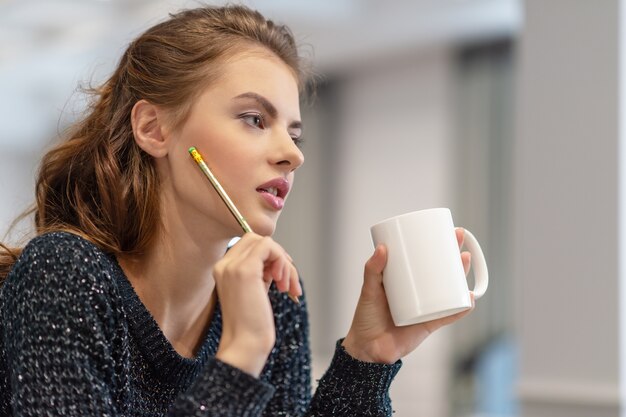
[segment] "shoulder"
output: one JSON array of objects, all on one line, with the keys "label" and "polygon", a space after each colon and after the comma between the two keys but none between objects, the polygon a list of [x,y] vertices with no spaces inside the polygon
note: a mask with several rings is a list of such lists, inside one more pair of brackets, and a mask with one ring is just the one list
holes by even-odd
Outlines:
[{"label": "shoulder", "polygon": [[65,273],[75,271],[81,271],[87,273],[106,267],[113,267],[112,260],[96,245],[82,237],[68,232],[49,232],[36,237],[27,244],[17,261],[10,275],[15,272],[45,270],[50,273],[55,272]]},{"label": "shoulder", "polygon": [[95,244],[80,236],[72,233],[59,231],[42,234],[32,239],[26,246],[21,257],[41,254],[61,256],[74,255],[82,252],[87,253],[102,252]]},{"label": "shoulder", "polygon": [[[123,304],[115,280],[115,261],[94,244],[79,236],[70,233],[52,232],[34,238],[27,244],[0,290],[0,341],[6,354],[6,364],[17,368],[26,367],[26,373],[32,371],[33,358],[40,360],[34,364],[41,367],[38,372],[53,369],[46,366],[66,368],[75,371],[70,380],[84,376],[101,389],[113,386],[116,371],[128,353],[128,328],[124,316]],[[87,376],[80,374],[80,364],[86,365]]]},{"label": "shoulder", "polygon": [[3,286],[3,292],[39,289],[52,292],[58,291],[74,293],[83,289],[100,290],[110,282],[114,264],[112,259],[94,244],[79,236],[68,232],[50,232],[36,237],[27,244],[8,276]]}]

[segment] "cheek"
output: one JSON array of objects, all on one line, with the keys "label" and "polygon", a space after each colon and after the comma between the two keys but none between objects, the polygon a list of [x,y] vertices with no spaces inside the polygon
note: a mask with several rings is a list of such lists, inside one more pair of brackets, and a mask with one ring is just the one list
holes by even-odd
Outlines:
[{"label": "cheek", "polygon": [[217,153],[211,169],[218,180],[221,183],[228,193],[235,192],[243,186],[247,188],[247,185],[254,181],[252,173],[252,162],[243,157],[241,153],[227,152],[218,156]]},{"label": "cheek", "polygon": [[[207,165],[228,193],[234,192],[242,186],[247,187],[247,183],[253,183],[257,179],[253,177],[252,172],[262,159],[261,150],[255,147],[254,138],[246,137],[237,125],[224,121],[220,123],[210,123],[206,120],[202,123],[197,121],[188,127],[181,137],[181,144],[184,144],[184,149],[186,153],[189,146],[195,146],[201,154]],[[204,176],[203,180],[208,183],[208,179]],[[201,173],[198,167],[194,168]]]},{"label": "cheek", "polygon": [[254,167],[258,165],[258,157],[252,148],[246,146],[242,141],[234,140],[228,137],[218,138],[207,145],[204,159],[209,167],[220,182],[229,183],[233,185],[251,179],[251,173]]},{"label": "cheek", "polygon": [[208,181],[197,164],[187,151],[178,153],[176,162],[172,162],[171,181],[175,199],[178,201],[191,201],[208,192],[207,184],[209,184]]},{"label": "cheek", "polygon": [[196,147],[203,157],[207,164],[211,167],[210,158],[209,145],[206,140],[206,136],[198,130],[185,130],[176,140],[175,147],[170,153],[168,173],[175,199],[179,201],[184,201],[188,203],[200,199],[206,203],[206,197],[211,191],[212,186],[198,165],[188,151],[191,146]]},{"label": "cheek", "polygon": [[228,129],[219,126],[219,123],[207,121],[198,121],[189,127],[182,137],[185,143],[189,146],[195,146],[202,155],[205,161],[211,167],[210,163],[227,156],[229,151],[229,143],[233,141],[229,138],[233,135]]}]

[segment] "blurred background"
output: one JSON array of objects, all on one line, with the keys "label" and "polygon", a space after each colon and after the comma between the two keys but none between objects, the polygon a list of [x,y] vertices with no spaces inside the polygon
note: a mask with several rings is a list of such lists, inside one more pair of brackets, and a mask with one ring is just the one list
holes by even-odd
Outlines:
[{"label": "blurred background", "polygon": [[[490,288],[470,317],[436,333],[407,358],[391,389],[395,415],[428,417],[591,416],[619,416],[626,393],[622,382],[625,332],[626,272],[622,199],[625,189],[622,90],[622,3],[618,0],[394,0],[253,0],[243,2],[275,20],[289,25],[316,71],[317,93],[314,102],[303,106],[305,164],[298,173],[295,187],[275,235],[294,257],[302,275],[310,304],[314,375],[318,380],[330,361],[336,340],[347,332],[361,287],[363,264],[373,251],[368,227],[386,217],[429,207],[451,207],[456,224],[469,228],[480,240],[490,268]],[[41,154],[54,143],[56,134],[79,117],[85,101],[78,87],[98,84],[112,71],[127,44],[147,28],[179,9],[200,5],[197,1],[131,0],[0,0],[0,237],[15,244],[27,239],[32,224],[28,218],[9,230],[13,220],[33,202],[34,177]]]}]

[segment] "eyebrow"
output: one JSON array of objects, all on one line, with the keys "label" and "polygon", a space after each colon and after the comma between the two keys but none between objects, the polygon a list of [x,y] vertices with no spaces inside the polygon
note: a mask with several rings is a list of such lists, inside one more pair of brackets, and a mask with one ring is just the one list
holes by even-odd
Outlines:
[{"label": "eyebrow", "polygon": [[[272,118],[276,118],[278,114],[276,107],[267,99],[263,96],[257,93],[251,92],[245,92],[233,98],[236,99],[252,99],[262,106],[265,110]],[[302,125],[301,121],[296,120],[291,123],[288,127],[295,129],[302,129]]]}]

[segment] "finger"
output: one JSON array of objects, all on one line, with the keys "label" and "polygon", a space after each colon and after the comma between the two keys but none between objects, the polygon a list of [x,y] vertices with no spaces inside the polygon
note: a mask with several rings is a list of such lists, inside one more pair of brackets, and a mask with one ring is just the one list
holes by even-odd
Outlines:
[{"label": "finger", "polygon": [[249,249],[248,257],[256,257],[262,261],[264,266],[264,272],[263,277],[266,284],[271,285],[272,280],[276,283],[276,287],[279,292],[289,292],[291,287],[292,280],[291,275],[297,273],[289,255],[281,246],[270,238],[258,236],[252,239],[254,241]]},{"label": "finger", "polygon": [[262,238],[263,237],[253,232],[248,232],[250,233],[245,233],[236,243],[232,245],[231,249],[238,247],[239,248],[245,247],[249,246],[255,242],[256,242]]},{"label": "finger", "polygon": [[473,311],[474,307],[473,296],[472,297],[472,307],[450,316],[435,320],[429,323],[430,331],[432,332],[444,326],[449,325],[463,318],[468,315]]},{"label": "finger", "polygon": [[455,314],[446,318],[446,322],[444,325],[450,324],[459,320],[468,315],[473,311],[473,307],[472,307],[465,310]]},{"label": "finger", "polygon": [[225,257],[234,257],[236,256],[247,257],[254,245],[259,242],[262,238],[261,236],[251,232],[250,233],[246,233],[226,252]]},{"label": "finger", "polygon": [[264,268],[263,273],[263,281],[269,284],[274,280],[273,274],[270,268]]},{"label": "finger", "polygon": [[461,253],[461,256],[464,272],[467,277],[471,267],[471,253],[470,253],[466,251]]},{"label": "finger", "polygon": [[368,260],[365,265],[364,276],[364,286],[378,286],[382,284],[382,273],[386,264],[387,258],[387,248],[383,245],[378,245],[375,249],[374,253]]},{"label": "finger", "polygon": [[284,260],[282,261],[276,261],[272,263],[271,269],[269,275],[269,284],[274,281],[276,288],[279,292],[288,292],[290,288],[290,263]]},{"label": "finger", "polygon": [[291,285],[291,270],[293,267],[291,262],[287,253],[280,245],[273,241],[269,241],[270,249],[270,254],[266,264],[268,265],[272,272],[273,279],[279,292],[288,292]]},{"label": "finger", "polygon": [[289,267],[290,285],[290,289],[289,293],[292,299],[298,299],[298,297],[302,295],[302,291],[299,280],[298,271],[292,263]]},{"label": "finger", "polygon": [[464,229],[460,227],[456,227],[458,228],[455,228],[455,233],[459,248],[460,248],[463,246],[464,240]]},{"label": "finger", "polygon": [[[246,256],[259,259],[267,266],[271,266],[275,262],[283,258],[284,258],[284,250],[278,244],[268,237],[259,237],[256,241],[251,244],[249,252]],[[274,271],[279,275],[278,271]]]},{"label": "finger", "polygon": [[244,241],[242,246],[237,253],[227,254],[238,258],[240,262],[251,263],[258,263],[261,270],[262,277],[266,284],[272,281],[280,282],[282,278],[282,263],[277,261],[281,258],[280,253],[284,250],[270,238],[258,236],[247,236],[253,233],[246,233],[237,245]]},{"label": "finger", "polygon": [[[281,248],[283,251],[284,259],[282,273],[282,284],[280,288],[280,292],[289,292],[290,296],[297,296],[297,272],[293,260],[289,254]],[[296,278],[294,281],[294,275]]]},{"label": "finger", "polygon": [[303,291],[300,283],[298,270],[292,258],[287,254],[291,264],[290,269],[292,278],[292,282],[291,287],[293,289],[292,296],[295,296],[296,300],[303,294]]},{"label": "finger", "polygon": [[280,287],[281,292],[289,292],[291,284],[291,264],[286,258],[282,263],[282,274],[281,289]]},{"label": "finger", "polygon": [[284,291],[285,285],[284,281],[285,281],[284,263],[280,259],[270,262],[269,267],[271,271],[272,279],[275,283],[277,288],[280,292]]},{"label": "finger", "polygon": [[264,283],[266,292],[269,291],[270,286],[273,281],[273,277],[270,270],[269,269],[265,269],[264,271],[263,278]]},{"label": "finger", "polygon": [[[285,252],[285,255],[289,262],[289,268],[291,283],[291,288],[298,289],[300,289],[299,286],[298,272],[295,263],[293,259],[289,254],[290,253]],[[301,291],[297,294],[293,294],[296,295],[300,295]]]}]

